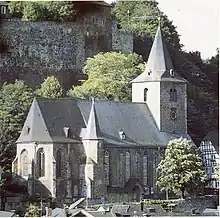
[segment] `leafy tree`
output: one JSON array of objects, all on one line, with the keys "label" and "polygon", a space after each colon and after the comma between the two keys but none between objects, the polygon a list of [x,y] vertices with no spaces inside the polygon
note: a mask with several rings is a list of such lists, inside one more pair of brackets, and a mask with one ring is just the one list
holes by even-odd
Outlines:
[{"label": "leafy tree", "polygon": [[161,26],[165,37],[167,42],[171,45],[177,49],[181,48],[179,36],[176,30],[176,28],[160,10],[159,11],[158,4],[156,1],[128,1],[118,0],[113,9],[113,14],[116,19],[123,30],[130,30],[140,35],[147,36],[151,36],[151,38],[154,38],[156,30],[158,26],[158,17],[161,16]]},{"label": "leafy tree", "polygon": [[35,203],[31,204],[30,204],[28,208],[28,212],[27,213],[28,217],[40,217],[41,215],[41,211],[39,205],[38,205]]},{"label": "leafy tree", "polygon": [[27,2],[23,1],[11,1],[8,5],[8,7],[12,16],[15,17],[22,18],[23,14],[23,11]]},{"label": "leafy tree", "polygon": [[166,150],[164,159],[158,164],[157,171],[159,175],[157,182],[157,185],[163,190],[169,190],[175,193],[181,191],[183,199],[185,196],[185,191],[191,192],[196,191],[198,187],[202,187],[202,185],[205,180],[205,173],[203,169],[203,161],[201,155],[196,147],[191,144],[188,140],[180,138],[181,139],[176,139],[169,142]]},{"label": "leafy tree", "polygon": [[23,9],[23,14],[22,19],[30,21],[46,20],[45,19],[45,17],[47,13],[45,12],[47,12],[43,6],[43,5],[36,2],[29,2],[27,3],[26,3]]},{"label": "leafy tree", "polygon": [[41,88],[36,90],[36,94],[39,96],[46,98],[58,98],[62,96],[63,95],[63,91],[61,86],[57,78],[53,76],[48,76],[41,85]]},{"label": "leafy tree", "polygon": [[1,149],[0,156],[0,166],[4,167],[5,170],[11,170],[11,164],[15,156],[16,147],[15,142],[17,139],[21,130],[29,108],[31,104],[33,98],[33,94],[31,89],[25,85],[23,81],[17,81],[13,84],[4,83],[0,90],[0,151]]},{"label": "leafy tree", "polygon": [[116,52],[107,52],[105,53],[100,53],[96,55],[92,58],[88,58],[84,70],[88,76],[88,80],[86,81],[80,86],[73,87],[68,93],[69,96],[88,99],[88,98],[93,97],[101,99],[106,99],[119,101],[126,101],[131,99],[131,88],[130,81],[140,74],[144,69],[144,65],[140,56],[131,53],[127,54],[120,53]]},{"label": "leafy tree", "polygon": [[74,8],[74,3],[71,1],[25,1],[23,2],[19,1],[13,2],[15,1],[11,1],[9,4],[9,9],[12,15],[12,16],[19,17],[25,20],[32,21],[50,20],[57,21],[69,21],[74,20],[74,16],[76,13],[75,6]]}]

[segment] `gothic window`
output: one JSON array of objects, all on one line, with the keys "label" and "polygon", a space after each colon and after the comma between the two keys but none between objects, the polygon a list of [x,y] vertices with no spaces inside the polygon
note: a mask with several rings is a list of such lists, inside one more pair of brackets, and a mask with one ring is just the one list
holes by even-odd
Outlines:
[{"label": "gothic window", "polygon": [[172,103],[173,99],[173,89],[170,89],[170,100]]},{"label": "gothic window", "polygon": [[20,157],[21,169],[21,175],[24,176],[28,176],[28,165],[29,163],[28,158],[28,154],[27,150],[24,149],[21,153]]},{"label": "gothic window", "polygon": [[74,188],[74,197],[78,197],[78,186],[76,185],[75,184],[73,190]]},{"label": "gothic window", "polygon": [[126,166],[125,172],[125,176],[126,182],[130,179],[130,153],[128,152],[126,152],[125,164]]},{"label": "gothic window", "polygon": [[144,102],[148,101],[147,100],[147,95],[148,89],[146,87],[144,90]]},{"label": "gothic window", "polygon": [[37,154],[37,162],[38,176],[40,177],[44,177],[45,175],[45,154],[43,148],[39,148],[41,149],[38,149]]},{"label": "gothic window", "polygon": [[137,154],[136,152],[132,157],[132,177],[135,178],[137,177],[137,164],[138,166],[137,162],[137,157],[138,159]]},{"label": "gothic window", "polygon": [[177,100],[177,90],[175,88],[171,88],[170,91],[170,101],[172,102],[176,102]]},{"label": "gothic window", "polygon": [[119,186],[123,186],[124,184],[124,166],[123,168],[124,160],[124,154],[122,153],[120,153],[119,168],[119,173],[120,171],[119,176]]},{"label": "gothic window", "polygon": [[85,171],[85,164],[81,164],[80,166],[79,173],[79,177],[80,179],[84,179]]},{"label": "gothic window", "polygon": [[106,185],[109,185],[109,171],[110,167],[109,162],[109,152],[107,151],[106,150],[104,158],[105,172],[105,177]]},{"label": "gothic window", "polygon": [[61,152],[62,151],[58,150],[56,156],[56,177],[59,178],[61,177],[62,164],[61,166],[62,162],[61,160],[62,158]]},{"label": "gothic window", "polygon": [[145,153],[143,157],[143,185],[145,185],[146,187],[147,183],[147,177],[148,167],[148,163],[147,165],[148,161],[147,154]]}]

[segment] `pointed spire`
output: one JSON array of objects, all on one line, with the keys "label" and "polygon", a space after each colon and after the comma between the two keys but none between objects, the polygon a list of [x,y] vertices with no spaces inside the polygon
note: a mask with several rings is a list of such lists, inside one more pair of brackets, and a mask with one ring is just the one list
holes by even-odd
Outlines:
[{"label": "pointed spire", "polygon": [[131,82],[142,82],[156,80],[160,81],[164,78],[174,80],[178,79],[179,80],[184,80],[178,75],[174,77],[170,75],[170,71],[173,71],[173,66],[172,61],[162,34],[161,29],[161,17],[158,18],[159,22],[158,27],[155,37],[146,66],[145,71]]},{"label": "pointed spire", "polygon": [[89,117],[87,126],[86,133],[84,137],[84,139],[99,139],[100,137],[100,130],[97,116],[95,106],[95,101],[93,97],[92,100],[92,106],[91,108]]}]

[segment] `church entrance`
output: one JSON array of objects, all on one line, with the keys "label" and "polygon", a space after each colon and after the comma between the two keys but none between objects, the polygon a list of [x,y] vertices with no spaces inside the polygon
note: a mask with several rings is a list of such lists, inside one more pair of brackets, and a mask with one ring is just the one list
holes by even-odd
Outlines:
[{"label": "church entrance", "polygon": [[138,186],[137,185],[134,189],[133,194],[133,200],[138,201],[140,201],[141,193],[140,187]]}]

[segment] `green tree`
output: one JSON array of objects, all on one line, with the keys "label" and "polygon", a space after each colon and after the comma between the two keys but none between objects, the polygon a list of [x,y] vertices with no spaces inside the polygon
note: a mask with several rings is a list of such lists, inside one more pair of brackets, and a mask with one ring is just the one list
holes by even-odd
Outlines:
[{"label": "green tree", "polygon": [[23,14],[22,19],[25,20],[30,21],[34,21],[45,20],[46,15],[47,13],[46,9],[43,5],[38,3],[39,2],[29,2],[24,5],[23,12],[22,12]]},{"label": "green tree", "polygon": [[166,190],[172,191],[175,193],[181,192],[183,199],[185,196],[185,191],[191,192],[195,190],[196,192],[198,187],[201,187],[205,180],[205,173],[203,169],[203,161],[201,155],[196,147],[192,145],[190,141],[181,138],[179,139],[171,140],[168,144],[165,152],[165,156],[163,160],[162,159],[157,168],[158,176],[157,184],[162,190]]},{"label": "green tree", "polygon": [[27,214],[29,218],[30,217],[40,217],[41,215],[41,211],[39,205],[35,204],[37,203],[33,203],[29,205]]},{"label": "green tree", "polygon": [[23,81],[17,81],[13,84],[4,83],[0,90],[0,151],[1,149],[0,156],[0,166],[4,167],[5,170],[11,170],[11,164],[15,156],[16,147],[15,144],[21,130],[33,98],[33,94],[31,89],[25,85]]},{"label": "green tree", "polygon": [[181,48],[179,36],[176,30],[176,28],[168,18],[159,10],[157,2],[153,0],[151,1],[142,0],[138,1],[128,1],[118,0],[115,5],[112,12],[122,29],[126,30],[130,30],[140,35],[147,36],[151,36],[152,40],[154,38],[156,30],[158,26],[158,17],[161,16],[161,25],[165,38],[169,45],[171,45],[177,49]]},{"label": "green tree", "polygon": [[57,78],[53,76],[48,76],[41,85],[41,88],[36,90],[36,94],[41,97],[48,98],[58,98],[62,97],[63,93],[62,87],[61,86]]},{"label": "green tree", "polygon": [[12,16],[19,17],[25,20],[32,21],[52,20],[53,21],[70,21],[74,20],[74,15],[76,15],[76,10],[73,2],[71,1],[25,1],[23,2],[19,1],[13,2],[15,1],[11,1],[9,4],[9,9],[12,15]]},{"label": "green tree", "polygon": [[68,93],[68,95],[73,97],[89,99],[90,97],[94,97],[100,99],[106,99],[119,101],[124,101],[131,100],[131,86],[130,81],[140,74],[144,69],[144,65],[141,57],[137,55],[132,53],[126,54],[115,52],[108,52],[104,53],[100,53],[91,58],[87,58],[86,65],[83,71],[88,75],[88,79],[80,86],[73,87]]}]

